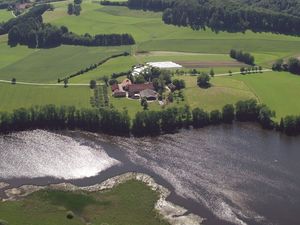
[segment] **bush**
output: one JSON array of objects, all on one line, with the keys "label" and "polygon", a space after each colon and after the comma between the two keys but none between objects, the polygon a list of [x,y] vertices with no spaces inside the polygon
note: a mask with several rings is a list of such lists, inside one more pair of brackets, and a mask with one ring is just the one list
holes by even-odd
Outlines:
[{"label": "bush", "polygon": [[72,211],[68,211],[66,217],[68,219],[73,219],[75,215],[74,214]]},{"label": "bush", "polygon": [[199,87],[206,88],[210,86],[209,80],[210,82],[210,77],[207,73],[203,73],[203,71],[197,78],[197,83]]},{"label": "bush", "polygon": [[0,225],[8,225],[8,222],[4,220],[0,219]]}]

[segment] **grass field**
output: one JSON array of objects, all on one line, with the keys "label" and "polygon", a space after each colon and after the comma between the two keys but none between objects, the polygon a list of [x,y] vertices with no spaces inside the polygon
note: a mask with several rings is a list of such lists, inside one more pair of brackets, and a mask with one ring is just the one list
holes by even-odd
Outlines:
[{"label": "grass field", "polygon": [[22,85],[0,84],[0,94],[1,98],[0,105],[0,111],[11,111],[16,108],[23,107],[27,108],[34,105],[44,105],[48,104],[63,105],[73,105],[80,108],[83,107],[90,107],[90,97],[92,93],[89,87],[71,86],[67,88],[61,87],[27,86]]},{"label": "grass field", "polygon": [[197,76],[179,76],[175,78],[184,79],[186,83],[186,89],[184,89],[185,101],[186,104],[190,105],[191,108],[199,107],[205,110],[210,111],[216,109],[221,109],[226,104],[235,104],[237,101],[252,98],[256,98],[253,92],[241,81],[237,80],[227,77],[215,77],[211,79],[212,86],[206,89],[200,88],[197,84]]},{"label": "grass field", "polygon": [[[92,3],[89,1],[85,1],[82,6],[83,10],[79,17],[69,16],[66,13],[67,2],[63,2],[55,3],[56,9],[54,12],[47,12],[43,19],[57,25],[66,25],[73,31],[79,33],[86,33],[87,31],[93,34],[100,33],[119,33],[126,32],[132,34],[138,43],[133,50],[148,51],[178,51],[183,52],[216,53],[227,54],[231,48],[241,49],[253,53],[256,57],[256,63],[267,67],[275,60],[281,57],[285,57],[299,53],[300,43],[300,38],[296,37],[266,33],[255,33],[251,32],[241,33],[235,33],[221,32],[217,34],[209,30],[203,31],[194,31],[189,28],[178,27],[171,25],[165,25],[161,19],[161,13],[147,12],[136,10],[130,10],[126,7],[102,6],[97,3]],[[211,59],[218,60],[218,56]]]},{"label": "grass field", "polygon": [[242,76],[244,75],[234,76],[233,75],[233,79],[244,82],[258,97],[261,102],[266,104],[272,109],[276,111],[276,118],[279,119],[284,116],[289,115],[300,115],[299,93],[300,95],[300,77],[298,76],[283,72],[275,72],[255,75],[257,74]]},{"label": "grass field", "polygon": [[11,18],[13,18],[11,11],[7,11],[6,9],[1,9],[0,12],[0,23],[3,22],[7,21]]},{"label": "grass field", "polygon": [[[57,48],[37,50],[19,46],[14,48],[7,47],[7,36],[0,36],[0,79],[10,80],[14,76],[19,81],[41,82],[52,83],[56,82],[58,77],[62,77],[71,74],[116,52],[131,51],[132,56],[118,58],[109,61],[95,70],[71,79],[70,83],[87,83],[92,79],[98,80],[105,75],[129,70],[133,65],[150,61],[186,61],[213,62],[234,61],[228,57],[228,51],[232,48],[240,49],[251,52],[256,57],[256,63],[265,67],[270,67],[277,58],[299,55],[300,43],[300,38],[296,37],[269,33],[235,33],[221,32],[217,34],[209,30],[203,31],[194,31],[189,28],[178,27],[164,24],[161,19],[161,13],[147,12],[136,10],[130,10],[125,7],[102,6],[98,3],[87,0],[82,3],[83,10],[80,16],[69,16],[66,12],[68,1],[57,2],[53,3],[56,7],[54,11],[45,13],[44,20],[56,25],[67,25],[71,31],[83,34],[87,32],[92,34],[103,33],[131,33],[138,43],[134,46],[128,47],[111,47],[105,48],[97,47],[62,46]],[[213,88],[202,90],[196,87],[195,77],[184,77],[187,84],[184,103],[190,104],[192,108],[198,106],[209,110],[222,107],[225,103],[233,103],[241,99],[255,97],[277,111],[277,116],[300,113],[296,98],[299,87],[300,77],[284,73],[277,76],[278,73],[268,73],[259,75],[224,77],[216,77],[212,79]],[[62,96],[56,93],[57,87],[48,87],[47,91],[54,94],[50,98],[45,95],[46,91],[40,87],[17,87],[14,91],[6,86],[0,90],[1,96],[8,96],[13,93],[12,97],[5,97],[1,107],[10,110],[18,106],[26,106],[30,104],[40,104],[44,102],[51,102],[57,104],[65,104],[65,102],[79,106],[89,106],[89,93],[81,88],[70,88],[58,91],[66,93]],[[142,108],[138,101],[112,98],[110,102],[119,109],[126,107],[131,115]],[[230,70],[234,73],[240,69],[235,67],[214,67],[215,73],[226,73]],[[149,109],[160,110],[159,104],[152,103]],[[34,97],[30,98],[24,98],[23,91]],[[209,71],[211,68],[201,68],[200,71]],[[147,55],[138,53],[142,51],[148,51]],[[77,100],[73,97],[76,89]]]},{"label": "grass field", "polygon": [[[157,193],[151,190],[141,182],[135,181],[130,181],[116,187],[110,191],[89,193],[81,192],[45,191],[37,192],[19,201],[0,202],[0,219],[7,221],[9,225],[18,225],[22,224],[39,225],[72,225],[96,224],[125,225],[168,225],[160,217],[154,209],[154,205],[158,198]],[[67,211],[72,211],[76,216],[72,219],[66,219]]]},{"label": "grass field", "polygon": [[[111,48],[101,47],[65,46],[49,49],[34,50],[23,47],[10,48],[7,44],[2,42],[0,46],[1,50],[8,52],[8,56],[5,56],[4,62],[0,64],[0,79],[4,79],[11,80],[13,77],[20,81],[37,82],[57,82],[58,77],[59,78],[65,77],[100,61],[114,54],[121,53],[129,49],[126,47],[115,47]],[[21,52],[20,56],[17,52]]]}]

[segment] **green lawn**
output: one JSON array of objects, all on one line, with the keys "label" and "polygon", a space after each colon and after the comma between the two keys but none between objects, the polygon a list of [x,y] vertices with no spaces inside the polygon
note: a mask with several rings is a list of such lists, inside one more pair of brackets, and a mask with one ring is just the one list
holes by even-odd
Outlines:
[{"label": "green lawn", "polygon": [[18,85],[4,84],[0,84],[0,94],[1,98],[0,105],[0,111],[10,111],[17,108],[24,107],[29,108],[30,106],[37,105],[55,104],[56,105],[73,105],[77,107],[90,107],[90,97],[92,93],[89,87],[71,86],[67,88],[61,87],[51,87],[32,86]]},{"label": "green lawn", "polygon": [[[74,192],[52,191],[49,190],[37,192],[19,201],[14,201],[0,202],[0,219],[7,221],[9,225],[18,225],[22,224],[39,225],[75,225],[96,224],[125,225],[168,225],[160,217],[154,209],[155,202],[159,199],[157,193],[151,190],[143,183],[136,181],[129,181],[109,191],[89,193],[81,192]],[[74,212],[75,216],[73,219],[67,219],[66,216],[68,211]]]}]

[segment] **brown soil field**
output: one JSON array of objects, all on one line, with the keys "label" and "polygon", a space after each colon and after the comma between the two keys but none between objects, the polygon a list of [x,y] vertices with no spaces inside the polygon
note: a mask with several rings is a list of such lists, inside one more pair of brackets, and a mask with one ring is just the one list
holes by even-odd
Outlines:
[{"label": "brown soil field", "polygon": [[174,62],[180,65],[181,65],[186,68],[205,68],[222,67],[238,67],[247,66],[246,64],[238,62],[239,61],[206,61],[208,62],[200,61],[176,61]]}]

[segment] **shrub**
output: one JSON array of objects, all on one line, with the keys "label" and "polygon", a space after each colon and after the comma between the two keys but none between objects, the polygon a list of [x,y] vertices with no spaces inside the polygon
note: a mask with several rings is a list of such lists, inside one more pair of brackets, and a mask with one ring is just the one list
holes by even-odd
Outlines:
[{"label": "shrub", "polygon": [[75,215],[74,214],[72,211],[68,211],[66,217],[68,219],[73,219]]}]

